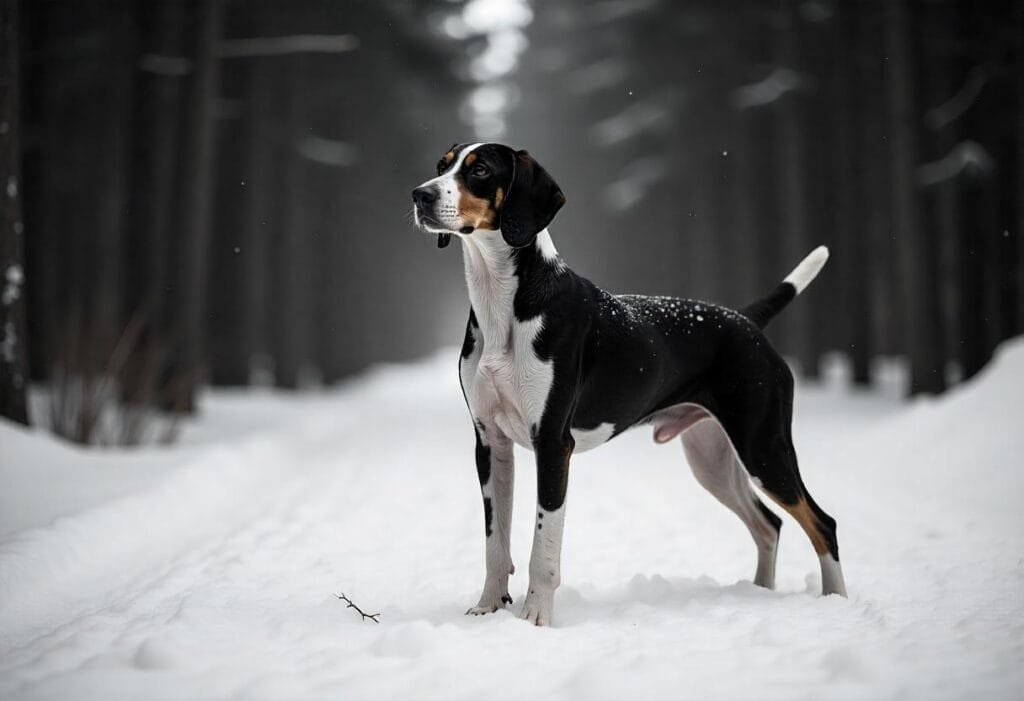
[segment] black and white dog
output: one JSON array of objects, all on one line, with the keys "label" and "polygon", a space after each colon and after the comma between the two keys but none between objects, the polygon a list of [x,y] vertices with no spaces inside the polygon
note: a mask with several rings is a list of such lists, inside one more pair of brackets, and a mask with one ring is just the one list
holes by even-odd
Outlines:
[{"label": "black and white dog", "polygon": [[461,384],[476,430],[476,463],[483,499],[486,540],[486,574],[481,599],[467,613],[484,615],[510,603],[507,578],[514,572],[509,543],[513,482],[513,442],[534,451],[537,466],[538,504],[527,595],[520,616],[538,625],[551,624],[555,589],[560,585],[560,558],[569,463],[573,453],[591,449],[637,424],[650,423],[659,444],[681,435],[686,458],[699,482],[746,524],[758,548],[755,583],[772,589],[781,520],[758,499],[751,481],[793,516],[805,530],[819,556],[824,593],[845,595],[834,520],[815,503],[801,480],[791,434],[793,379],[786,365],[760,330],[814,279],[829,255],[823,246],[810,253],[771,294],[740,311],[689,299],[609,294],[569,269],[558,254],[546,229],[566,199],[552,177],[528,154],[500,144],[454,145],[437,164],[438,175],[412,191],[416,224],[447,246],[452,235],[461,237],[471,306],[460,362]]}]

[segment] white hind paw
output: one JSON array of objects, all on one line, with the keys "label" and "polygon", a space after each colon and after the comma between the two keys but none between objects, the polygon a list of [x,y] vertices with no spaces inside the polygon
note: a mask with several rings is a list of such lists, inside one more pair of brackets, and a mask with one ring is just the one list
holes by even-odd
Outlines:
[{"label": "white hind paw", "polygon": [[554,591],[531,590],[527,596],[521,611],[519,617],[537,626],[548,626],[552,624],[553,602]]}]

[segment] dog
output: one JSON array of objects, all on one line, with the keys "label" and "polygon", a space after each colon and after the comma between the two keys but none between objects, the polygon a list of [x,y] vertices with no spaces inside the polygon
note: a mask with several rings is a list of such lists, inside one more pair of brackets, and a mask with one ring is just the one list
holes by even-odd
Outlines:
[{"label": "dog", "polygon": [[829,257],[826,247],[815,248],[769,295],[739,311],[704,302],[670,297],[610,294],[573,272],[557,253],[547,227],[567,200],[555,180],[528,152],[493,143],[454,144],[437,163],[437,175],[413,190],[415,224],[445,247],[455,235],[461,239],[471,307],[459,362],[460,383],[476,430],[475,460],[483,501],[487,569],[480,599],[466,614],[489,614],[511,603],[507,580],[514,570],[510,552],[514,443],[533,451],[537,470],[537,509],[527,592],[519,617],[541,627],[552,623],[554,592],[560,584],[560,561],[570,457],[600,445],[631,427],[649,423],[659,444],[681,435],[685,456],[699,483],[743,521],[758,548],[754,584],[773,589],[781,519],[757,497],[751,482],[796,519],[809,538],[820,560],[823,594],[847,595],[836,540],[836,522],[815,503],[801,479],[791,435],[793,376],[761,330],[814,279]]}]

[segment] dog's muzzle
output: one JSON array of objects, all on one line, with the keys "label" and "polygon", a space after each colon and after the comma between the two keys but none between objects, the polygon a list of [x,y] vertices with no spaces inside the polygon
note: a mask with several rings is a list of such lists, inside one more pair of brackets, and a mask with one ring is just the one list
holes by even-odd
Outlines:
[{"label": "dog's muzzle", "polygon": [[[440,224],[435,215],[434,206],[439,197],[438,189],[432,187],[419,187],[413,190],[412,195],[413,202],[421,224],[441,228]],[[450,243],[451,234],[445,233],[438,233],[437,248],[444,248]]]},{"label": "dog's muzzle", "polygon": [[434,205],[439,197],[439,193],[433,186],[428,187],[419,187],[413,190],[412,197],[415,206],[421,218],[434,219]]}]

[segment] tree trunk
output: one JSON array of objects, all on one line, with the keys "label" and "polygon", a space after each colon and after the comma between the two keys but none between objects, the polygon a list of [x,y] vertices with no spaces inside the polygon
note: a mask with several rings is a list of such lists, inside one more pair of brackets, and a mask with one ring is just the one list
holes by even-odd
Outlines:
[{"label": "tree trunk", "polygon": [[281,145],[277,119],[282,81],[275,80],[281,73],[278,59],[257,59],[252,60],[250,71],[249,129],[250,139],[246,169],[246,184],[247,196],[245,232],[246,248],[242,251],[244,287],[242,334],[245,344],[255,361],[253,368],[270,372],[272,359],[271,336],[271,244],[279,225],[281,183],[275,177]]},{"label": "tree trunk", "polygon": [[1024,196],[1020,195],[1024,192],[1024,3],[1018,2],[1014,5],[1015,11],[1014,23],[1016,40],[1015,45],[1014,71],[1015,79],[1015,105],[1016,177],[1016,207],[1015,220],[1016,228],[1011,234],[1016,246],[1015,257],[1015,270],[1013,278],[1014,288],[1012,297],[1015,301],[1015,328],[1011,331],[1016,334],[1024,333]]},{"label": "tree trunk", "polygon": [[[89,246],[93,261],[86,279],[92,290],[91,307],[88,316],[91,320],[90,328],[82,330],[87,335],[86,344],[96,347],[97,361],[105,365],[123,334],[128,316],[137,310],[137,301],[124,299],[126,214],[129,206],[129,182],[128,171],[130,164],[129,135],[132,129],[134,81],[138,63],[137,36],[133,7],[130,3],[109,3],[103,29],[110,51],[99,58],[98,64],[105,78],[97,85],[103,112],[96,115],[99,129],[94,135],[104,159],[103,166],[92,171],[96,212],[94,237]],[[86,179],[87,171],[75,174]]]},{"label": "tree trunk", "polygon": [[143,56],[136,94],[136,113],[133,191],[134,203],[131,234],[124,243],[127,251],[127,295],[143,326],[136,353],[129,361],[121,388],[124,400],[137,404],[156,404],[167,407],[175,405],[173,370],[167,368],[169,345],[175,333],[175,306],[170,303],[178,282],[172,275],[172,261],[177,260],[183,231],[178,182],[182,181],[179,156],[181,152],[185,82],[193,69],[185,44],[186,5],[175,0],[161,0],[153,5],[147,0],[138,0],[137,10],[143,21]]},{"label": "tree trunk", "polygon": [[[811,83],[807,90],[798,92],[804,156],[803,179],[805,210],[805,240],[803,248],[789,265],[793,265],[818,245],[834,246],[837,236],[834,219],[841,193],[838,185],[841,175],[835,146],[838,132],[835,108],[840,88],[837,74],[840,52],[835,49],[841,43],[840,28],[836,19],[813,21],[803,18],[799,26],[800,45],[799,67]],[[801,301],[807,333],[803,364],[805,375],[817,378],[824,351],[840,349],[839,339],[845,320],[834,312],[840,307],[842,275],[839,260],[833,259],[814,283],[813,288]]]},{"label": "tree trunk", "polygon": [[0,180],[3,215],[0,219],[0,416],[27,425],[29,421],[26,395],[28,377],[23,250],[23,223],[21,217],[21,170],[19,102],[19,35],[18,0],[0,0]]},{"label": "tree trunk", "polygon": [[308,133],[305,105],[305,91],[309,89],[305,78],[305,59],[302,55],[280,59],[286,62],[287,106],[286,119],[283,128],[284,152],[284,174],[282,186],[285,191],[284,218],[277,261],[277,289],[275,306],[279,316],[275,335],[276,383],[279,387],[298,388],[302,382],[304,370],[309,369],[313,356],[313,302],[312,287],[315,274],[311,227],[308,215],[307,166],[297,149],[299,142]]},{"label": "tree trunk", "polygon": [[249,142],[242,111],[246,90],[251,83],[248,76],[254,67],[251,61],[225,62],[223,67],[222,100],[231,107],[218,117],[221,126],[218,148],[218,162],[224,164],[224,171],[215,181],[214,235],[210,242],[211,265],[209,283],[209,300],[206,329],[209,346],[210,383],[221,386],[245,386],[250,378],[251,346],[247,345],[243,331],[245,327],[245,312],[244,276],[247,269],[245,257],[249,255],[247,204],[248,194],[245,162]]},{"label": "tree trunk", "polygon": [[[942,358],[951,362],[959,357],[959,332],[963,312],[959,291],[962,285],[960,259],[962,255],[959,232],[960,221],[961,175],[944,180],[926,189],[927,222],[937,254],[937,289],[939,312],[943,320],[942,339]],[[926,100],[925,107],[932,110],[947,102],[961,86],[964,78],[960,57],[956,55],[956,16],[952,2],[925,5],[924,55],[931,57],[923,78]],[[929,123],[935,132],[931,141],[934,148],[924,151],[923,161],[936,161],[948,155],[957,145],[960,135],[960,119],[946,124]]]},{"label": "tree trunk", "polygon": [[[777,151],[776,156],[781,188],[781,203],[779,239],[776,243],[782,255],[782,267],[774,273],[781,277],[808,252],[808,208],[806,184],[805,142],[807,131],[802,119],[802,99],[799,88],[781,97],[779,101]],[[817,374],[817,359],[811,346],[808,311],[803,299],[777,321],[779,335],[783,340],[782,346],[797,359],[803,374],[813,376]],[[780,26],[776,51],[778,66],[801,74],[799,27],[795,0],[782,0],[779,6]]]},{"label": "tree trunk", "polygon": [[927,239],[921,222],[919,194],[916,179],[916,171],[920,161],[919,134],[918,86],[915,54],[911,33],[914,26],[909,0],[894,0],[887,5],[886,20],[886,34],[890,71],[889,89],[892,162],[893,233],[898,244],[899,276],[900,291],[905,312],[903,322],[903,349],[910,359],[910,393],[928,392],[937,393],[946,388],[941,354],[942,330],[937,297],[935,249]]},{"label": "tree trunk", "polygon": [[180,287],[181,310],[178,360],[180,367],[182,391],[177,404],[180,409],[194,411],[195,391],[204,380],[207,357],[206,320],[213,191],[216,145],[216,105],[219,93],[220,62],[216,49],[222,34],[224,0],[211,0],[199,7],[199,34],[196,55],[194,89],[188,135],[190,146],[187,160],[184,220],[182,277],[179,281]]},{"label": "tree trunk", "polygon": [[856,14],[860,10],[856,5],[842,4],[838,7],[836,20],[839,43],[837,55],[835,118],[835,161],[838,171],[837,187],[838,191],[833,224],[836,242],[834,255],[840,286],[838,312],[845,327],[839,334],[851,363],[852,381],[858,385],[868,385],[870,381],[870,362],[872,349],[870,345],[870,314],[866,304],[869,299],[867,270],[869,263],[863,223],[867,200],[863,182],[866,163],[857,144],[858,117],[862,110],[868,109],[856,68],[860,32]]}]

